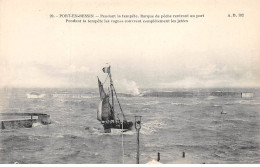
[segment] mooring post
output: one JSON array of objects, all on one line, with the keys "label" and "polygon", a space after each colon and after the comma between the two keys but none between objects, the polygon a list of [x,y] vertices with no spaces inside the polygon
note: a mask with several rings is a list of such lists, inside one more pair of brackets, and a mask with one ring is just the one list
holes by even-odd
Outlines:
[{"label": "mooring post", "polygon": [[1,125],[1,129],[5,129],[4,122],[2,120]]},{"label": "mooring post", "polygon": [[160,152],[158,152],[157,160],[159,163],[160,159]]},{"label": "mooring post", "polygon": [[185,158],[185,152],[183,152],[182,157]]}]

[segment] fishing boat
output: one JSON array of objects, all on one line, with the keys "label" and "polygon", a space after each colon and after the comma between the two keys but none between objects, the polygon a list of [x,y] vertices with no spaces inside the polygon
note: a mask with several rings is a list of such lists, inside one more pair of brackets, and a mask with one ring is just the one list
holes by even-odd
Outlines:
[{"label": "fishing boat", "polygon": [[[113,83],[111,72],[111,67],[109,66],[110,67],[105,67],[102,69],[104,73],[107,73],[107,77],[109,77],[110,81],[109,89],[108,93],[105,92],[103,86],[106,81],[106,79],[102,84],[98,77],[98,82],[100,97],[100,102],[98,107],[97,116],[97,120],[100,121],[104,128],[104,132],[106,133],[110,133],[112,128],[113,129],[123,129],[124,131],[131,130],[132,126],[133,126],[133,122],[127,120],[123,111],[120,103],[118,99],[116,91],[114,86]],[[119,118],[117,112],[116,114],[115,105],[115,100],[116,98],[121,113],[122,115],[122,122]]]}]

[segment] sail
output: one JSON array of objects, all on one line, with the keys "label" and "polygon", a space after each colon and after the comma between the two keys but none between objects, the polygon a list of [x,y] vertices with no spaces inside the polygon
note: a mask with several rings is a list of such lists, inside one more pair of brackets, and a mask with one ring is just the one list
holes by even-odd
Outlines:
[{"label": "sail", "polygon": [[113,119],[111,108],[109,101],[109,97],[105,92],[102,84],[99,79],[98,77],[98,83],[99,87],[100,97],[101,100],[98,107],[97,115],[97,119],[100,121],[114,120]]},{"label": "sail", "polygon": [[98,107],[97,116],[97,120],[102,121],[102,102],[101,100]]},{"label": "sail", "polygon": [[113,117],[111,112],[111,108],[109,102],[109,96],[106,96],[99,104],[99,105],[97,113],[97,120],[102,121],[113,120]]},{"label": "sail", "polygon": [[101,101],[102,100],[107,96],[105,92],[102,84],[99,79],[98,77],[98,81],[100,96]]}]

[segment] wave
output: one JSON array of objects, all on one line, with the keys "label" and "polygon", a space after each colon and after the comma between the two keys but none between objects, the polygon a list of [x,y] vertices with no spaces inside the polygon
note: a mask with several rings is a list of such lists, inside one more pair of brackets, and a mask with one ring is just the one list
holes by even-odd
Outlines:
[{"label": "wave", "polygon": [[260,147],[257,142],[249,141],[244,141],[240,144],[239,149],[246,150],[250,150],[257,149],[257,151]]},{"label": "wave", "polygon": [[255,105],[259,105],[260,104],[260,100],[239,100],[241,101],[236,101],[240,104],[246,104]]},{"label": "wave", "polygon": [[150,135],[156,132],[157,132],[158,129],[162,129],[166,127],[166,124],[163,122],[161,122],[157,120],[153,120],[153,121],[143,123],[142,125],[142,129],[144,129],[140,132],[145,135]]},{"label": "wave", "polygon": [[80,138],[82,137],[70,134],[65,134],[62,136],[66,139],[75,139]]},{"label": "wave", "polygon": [[170,104],[180,106],[188,106],[197,105],[201,103],[202,102],[198,102],[184,103],[179,103],[173,102]]},{"label": "wave", "polygon": [[250,100],[237,100],[233,102],[228,102],[224,104],[226,105],[234,105],[239,104],[254,105],[260,105],[260,100],[254,100],[248,99]]},{"label": "wave", "polygon": [[23,135],[17,136],[19,135],[12,135],[8,136],[8,137],[3,139],[2,142],[5,143],[10,143],[8,142],[12,141],[12,144],[19,143],[28,142],[30,140],[29,137],[30,136]]},{"label": "wave", "polygon": [[79,105],[83,105],[90,104],[88,102],[83,100],[71,101],[65,100],[67,101],[63,101],[65,104],[78,106]]},{"label": "wave", "polygon": [[140,105],[144,105],[146,106],[149,105],[155,105],[160,103],[160,102],[156,100],[154,101],[149,101],[141,103],[137,103]]},{"label": "wave", "polygon": [[209,96],[205,98],[208,100],[212,100],[218,98],[215,96]]},{"label": "wave", "polygon": [[254,93],[253,92],[249,92],[231,91],[215,91],[209,92],[203,91],[205,92],[191,91],[149,91],[151,92],[147,91],[145,92],[141,92],[143,93],[142,96],[147,97],[179,97],[183,98],[196,97],[203,97],[208,99],[209,100],[214,99],[218,97],[233,98],[246,98],[246,99],[254,97]]},{"label": "wave", "polygon": [[34,141],[38,141],[43,137],[39,136],[36,136],[32,135],[28,137],[29,140]]},{"label": "wave", "polygon": [[176,92],[164,91],[162,92],[149,92],[144,94],[143,96],[146,97],[146,96],[151,97],[192,97],[194,96],[193,92]]},{"label": "wave", "polygon": [[241,146],[240,149],[245,150],[259,149],[259,146],[257,145],[253,146]]},{"label": "wave", "polygon": [[250,124],[250,121],[242,119],[227,119],[225,120],[227,124],[228,123],[235,125],[241,124],[245,125]]},{"label": "wave", "polygon": [[212,120],[210,123],[215,125],[223,123],[219,120]]},{"label": "wave", "polygon": [[92,127],[86,127],[85,130],[86,130],[92,135],[102,135],[104,132],[105,131],[100,128]]},{"label": "wave", "polygon": [[84,94],[53,94],[52,97],[57,98],[66,98],[79,99],[84,98],[82,99],[87,99],[95,97],[96,96],[91,96]]},{"label": "wave", "polygon": [[[104,132],[103,128],[90,127],[86,127],[85,130],[86,130],[92,135],[110,135],[114,136],[115,134],[115,136],[122,135],[122,130],[120,129],[111,129],[111,133],[104,133]],[[126,135],[133,135],[136,133],[132,130],[126,130],[128,131],[124,131],[123,134]]]},{"label": "wave", "polygon": [[[122,131],[121,129],[111,129],[111,133],[106,133],[104,134],[113,135],[122,135]],[[135,131],[133,130],[128,130],[124,132],[123,133],[125,135],[134,135],[135,133]]]},{"label": "wave", "polygon": [[126,93],[119,93],[121,92],[117,93],[120,97],[141,97],[145,95],[141,93],[138,94]]},{"label": "wave", "polygon": [[37,99],[45,97],[45,94],[41,94],[36,92],[30,92],[32,93],[28,93],[26,94],[27,98],[32,99]]},{"label": "wave", "polygon": [[32,127],[44,126],[42,123],[38,122],[34,123],[33,123]]}]

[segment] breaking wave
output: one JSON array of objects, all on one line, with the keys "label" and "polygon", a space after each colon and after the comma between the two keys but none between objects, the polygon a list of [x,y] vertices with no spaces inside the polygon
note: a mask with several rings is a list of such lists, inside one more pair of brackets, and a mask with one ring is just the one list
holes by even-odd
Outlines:
[{"label": "breaking wave", "polygon": [[36,92],[30,92],[32,93],[28,93],[26,94],[27,98],[32,99],[36,99],[45,97],[45,94],[41,94]]},{"label": "breaking wave", "polygon": [[256,105],[260,105],[260,100],[239,100],[241,101],[236,101],[240,104],[245,104]]},{"label": "breaking wave", "polygon": [[140,94],[139,88],[138,87],[135,81],[130,81],[126,79],[122,79],[124,80],[116,80],[115,82],[117,89],[118,93],[128,94],[133,95],[135,96]]},{"label": "breaking wave", "polygon": [[239,104],[254,105],[260,105],[260,100],[237,100],[233,102],[228,102],[224,104],[226,105],[234,105]]},{"label": "breaking wave", "polygon": [[39,122],[35,123],[33,123],[32,127],[45,126],[43,125]]},{"label": "breaking wave", "polygon": [[166,127],[166,123],[158,121],[159,120],[153,120],[155,121],[151,121],[143,123],[142,128],[143,130],[140,132],[145,135],[150,135],[156,132],[157,132],[158,129],[162,129]]},{"label": "breaking wave", "polygon": [[[104,129],[102,128],[90,127],[86,127],[85,130],[86,130],[92,135],[110,135],[114,136],[115,134],[115,136],[122,135],[122,130],[120,129],[111,129],[111,133],[104,133]],[[128,131],[124,131],[123,134],[126,135],[133,135],[136,133],[132,130],[126,130]]]}]

